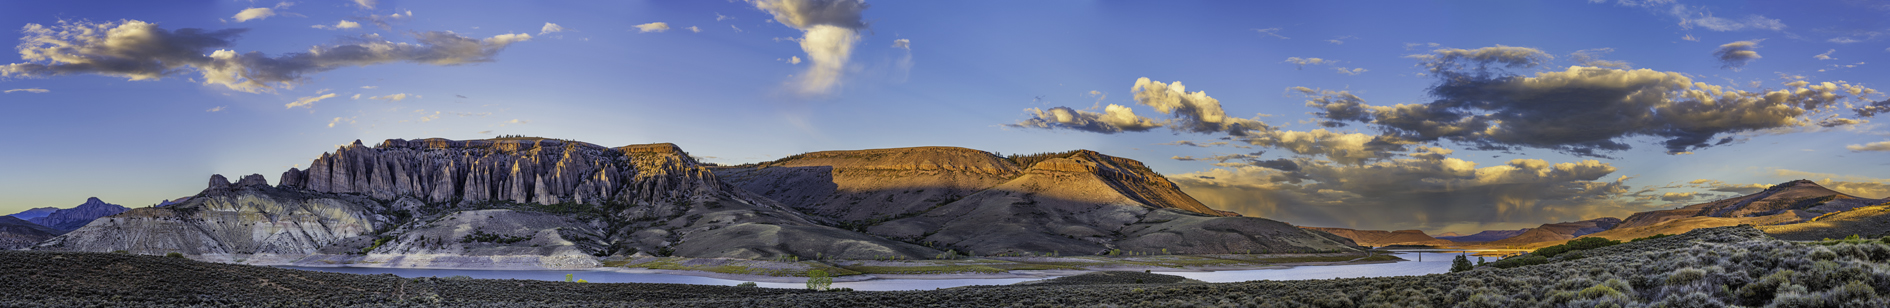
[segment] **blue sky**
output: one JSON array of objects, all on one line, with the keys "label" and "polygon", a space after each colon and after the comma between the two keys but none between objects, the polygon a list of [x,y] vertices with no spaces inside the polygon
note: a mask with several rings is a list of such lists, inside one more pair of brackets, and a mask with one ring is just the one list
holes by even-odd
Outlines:
[{"label": "blue sky", "polygon": [[[1721,2],[1626,1],[1432,2],[1407,1],[1211,2],[995,1],[907,2],[796,1],[340,1],[45,1],[0,3],[0,25],[20,30],[4,36],[21,53],[0,58],[0,129],[12,132],[12,150],[0,152],[0,212],[78,204],[90,196],[134,207],[196,193],[211,173],[277,175],[352,140],[435,138],[472,139],[515,134],[582,140],[608,146],[671,141],[709,162],[730,164],[768,160],[806,151],[944,145],[1010,154],[1090,149],[1145,162],[1211,206],[1302,225],[1467,232],[1611,216],[1713,200],[1800,177],[1864,197],[1890,197],[1887,131],[1876,117],[1852,110],[1885,100],[1881,70],[1890,49],[1890,5],[1869,1]],[[1487,107],[1462,114],[1535,116],[1532,121],[1461,122],[1517,131],[1424,136],[1388,113],[1360,118],[1316,115],[1308,100],[1361,99],[1359,110],[1476,101]],[[1654,78],[1636,93],[1670,93],[1638,110],[1672,106],[1616,135],[1582,133],[1622,129],[1623,124],[1586,118],[1624,98],[1597,94],[1605,86],[1524,86],[1552,72],[1599,80],[1609,74]],[[171,39],[244,28],[221,43],[161,51],[113,48],[71,30],[87,27],[162,34]],[[1150,125],[1109,128],[1059,120],[1051,108],[1104,116],[1111,105],[1125,107]],[[1707,87],[1752,92],[1705,106],[1681,94]],[[1667,148],[1674,126],[1711,135],[1706,147]],[[106,60],[166,64],[174,67],[130,72],[73,63]],[[207,84],[206,67],[238,65],[259,75]],[[411,48],[373,53],[375,60],[324,58],[348,47]],[[1763,92],[1808,90],[1837,96],[1765,101]],[[1202,121],[1197,97],[1211,98],[1230,121]],[[1432,92],[1439,85],[1455,85],[1486,96]],[[1479,79],[1450,80],[1439,76],[1476,76],[1479,64],[1498,64]],[[290,62],[296,52],[310,59],[300,68],[256,64]],[[218,49],[245,56],[217,64]],[[471,49],[445,49],[446,41],[469,42]],[[1595,138],[1628,148],[1597,148]],[[1428,68],[1453,58],[1456,69]],[[47,51],[74,56],[32,58]],[[1725,107],[1743,97],[1754,105]],[[1685,111],[1724,107],[1718,114]]]}]

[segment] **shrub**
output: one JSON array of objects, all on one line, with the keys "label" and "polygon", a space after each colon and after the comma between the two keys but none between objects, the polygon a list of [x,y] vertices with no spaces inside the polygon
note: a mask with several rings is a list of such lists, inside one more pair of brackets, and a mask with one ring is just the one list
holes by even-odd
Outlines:
[{"label": "shrub", "polygon": [[181,259],[186,257],[180,253],[176,252],[170,252],[165,255],[166,257],[175,258],[179,258]]},{"label": "shrub", "polygon": [[812,270],[807,272],[808,276],[807,285],[808,289],[822,291],[829,289],[834,279],[825,270]]},{"label": "shrub", "polygon": [[743,282],[734,286],[739,287],[750,287],[750,288],[754,287],[758,287],[758,284],[754,282]]},{"label": "shrub", "polygon": [[1545,257],[1537,255],[1529,255],[1529,256],[1506,258],[1488,264],[1498,268],[1511,268],[1523,266],[1544,264],[1548,263],[1548,259]]}]

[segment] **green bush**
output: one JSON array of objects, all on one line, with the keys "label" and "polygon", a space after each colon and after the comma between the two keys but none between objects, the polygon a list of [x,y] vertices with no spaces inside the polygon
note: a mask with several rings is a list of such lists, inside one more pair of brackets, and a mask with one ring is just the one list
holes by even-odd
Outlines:
[{"label": "green bush", "polygon": [[170,252],[165,255],[166,257],[175,258],[186,258],[181,253],[175,252]]},{"label": "green bush", "polygon": [[807,272],[808,276],[807,285],[808,289],[822,291],[829,289],[833,281],[833,277],[830,274],[823,270],[812,270]]},{"label": "green bush", "polygon": [[1584,237],[1558,245],[1546,247],[1536,250],[1531,254],[1548,258],[1552,258],[1558,255],[1569,252],[1610,246],[1622,243],[1617,240],[1609,240],[1604,238],[1594,237]]},{"label": "green bush", "polygon": [[754,282],[743,282],[734,286],[739,287],[750,287],[750,288],[754,287],[758,287],[758,284]]},{"label": "green bush", "polygon": [[1527,256],[1506,258],[1494,262],[1490,262],[1489,266],[1500,268],[1511,268],[1523,266],[1544,264],[1548,263],[1548,258],[1537,255],[1531,255]]}]

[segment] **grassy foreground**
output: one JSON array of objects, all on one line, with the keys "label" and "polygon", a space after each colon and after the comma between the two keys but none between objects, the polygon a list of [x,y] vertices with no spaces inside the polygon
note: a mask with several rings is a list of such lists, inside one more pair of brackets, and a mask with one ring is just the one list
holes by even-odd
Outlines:
[{"label": "grassy foreground", "polygon": [[1433,275],[1323,280],[1214,283],[1064,285],[967,287],[932,291],[852,292],[815,292],[803,290],[632,283],[576,283],[510,280],[405,279],[388,275],[352,275],[197,262],[161,257],[84,253],[0,252],[0,307],[135,306],[359,306],[814,307],[1200,307],[1720,307],[1733,305],[1759,307],[1890,307],[1890,246],[1879,240],[1792,242],[1776,240],[1749,226],[1699,229],[1682,235],[1590,249],[1549,258],[1549,263],[1503,269],[1487,266],[1464,272]]}]

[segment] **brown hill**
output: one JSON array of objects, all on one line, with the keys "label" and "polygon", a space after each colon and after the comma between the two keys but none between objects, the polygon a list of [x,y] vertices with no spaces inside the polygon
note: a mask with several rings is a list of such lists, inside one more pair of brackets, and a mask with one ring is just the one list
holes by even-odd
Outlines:
[{"label": "brown hill", "polygon": [[844,227],[894,239],[982,255],[1009,253],[1050,253],[1093,254],[1115,249],[1144,252],[1211,253],[1358,250],[1349,240],[1267,219],[1238,217],[1206,207],[1139,162],[1084,150],[1061,153],[1002,157],[983,151],[951,147],[909,148],[814,152],[759,164],[717,168],[715,173],[726,181],[808,213],[840,221]]},{"label": "brown hill", "polygon": [[1534,228],[1526,228],[1514,230],[1486,230],[1474,234],[1468,235],[1449,236],[1441,235],[1435,236],[1436,238],[1460,243],[1481,242],[1490,242],[1510,238],[1524,233]]},{"label": "brown hill", "polygon": [[1808,180],[1796,180],[1772,186],[1763,191],[1744,196],[1691,205],[1676,209],[1636,213],[1622,223],[1622,227],[1640,227],[1654,225],[1667,221],[1690,217],[1747,217],[1770,216],[1782,213],[1790,213],[1807,219],[1818,216],[1809,210],[1833,212],[1874,204],[1877,200],[1857,197],[1831,190]]},{"label": "brown hill", "polygon": [[28,247],[57,235],[62,231],[37,224],[11,216],[0,216],[0,250],[8,250]]},{"label": "brown hill", "polygon": [[1322,231],[1353,240],[1357,244],[1366,246],[1379,247],[1394,245],[1429,245],[1442,246],[1456,244],[1451,241],[1436,239],[1418,230],[1403,230],[1393,231],[1371,230],[1359,230],[1343,228],[1311,227],[1300,226],[1302,228]]},{"label": "brown hill", "polygon": [[1518,235],[1500,240],[1488,242],[1484,245],[1492,246],[1527,246],[1537,243],[1553,242],[1557,243],[1614,228],[1621,224],[1622,220],[1618,218],[1606,217],[1581,221],[1546,224],[1539,227],[1530,229]]},{"label": "brown hill", "polygon": [[[1852,234],[1873,235],[1884,233],[1890,225],[1890,217],[1884,217],[1883,211],[1872,206],[1883,204],[1884,200],[1861,198],[1831,190],[1809,180],[1794,180],[1769,187],[1763,191],[1743,196],[1690,205],[1676,209],[1636,213],[1612,229],[1587,235],[1618,240],[1626,240],[1660,234],[1681,234],[1695,229],[1750,224],[1768,232],[1777,232],[1778,238],[1803,240],[1847,236]],[[1511,246],[1538,247],[1556,244],[1567,239],[1518,239],[1498,241]]]}]

